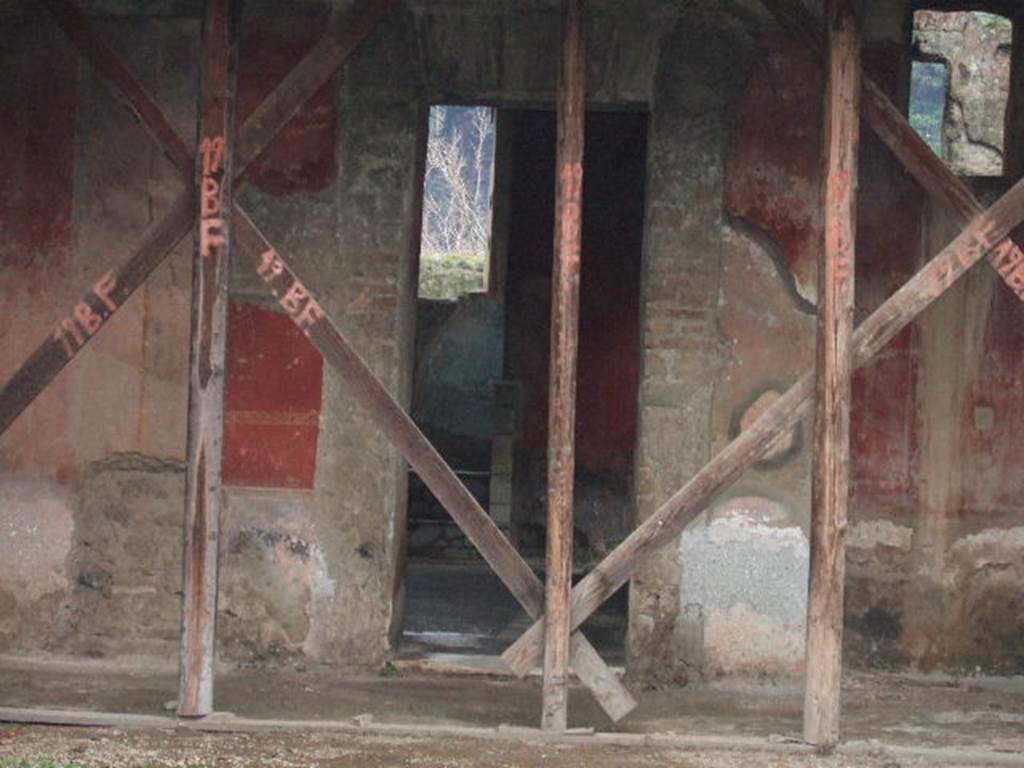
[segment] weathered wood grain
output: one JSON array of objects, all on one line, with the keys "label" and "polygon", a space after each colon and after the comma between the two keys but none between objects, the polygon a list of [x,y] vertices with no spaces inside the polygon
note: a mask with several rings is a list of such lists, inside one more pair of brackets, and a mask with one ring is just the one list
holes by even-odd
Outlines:
[{"label": "weathered wood grain", "polygon": [[859,139],[859,101],[861,90],[861,31],[849,0],[828,0],[826,11],[829,45],[828,76],[824,114],[825,171],[823,197],[825,217],[822,262],[818,271],[819,297],[817,328],[815,424],[812,470],[812,501],[804,714],[804,740],[823,747],[833,747],[839,739],[845,561],[850,458],[851,338],[853,329],[857,182]]},{"label": "weathered wood grain", "polygon": [[[300,280],[245,213],[236,206],[233,222],[237,256],[250,264],[273,295],[346,384],[349,393],[371,416],[374,422],[408,462],[521,605],[533,619],[542,617],[544,609],[544,586],[494,522],[373,372]],[[573,636],[573,669],[615,722],[635,708],[636,702],[603,662],[580,632]]]},{"label": "weathered wood grain", "polygon": [[[73,0],[48,0],[48,6],[75,47],[117,90],[186,179],[189,190],[176,198],[165,218],[150,228],[139,248],[114,276],[118,298],[115,307],[100,308],[91,289],[80,302],[97,310],[104,323],[116,312],[191,229],[194,205],[192,194],[194,166],[193,154],[173,128],[156,103],[116,53],[96,33],[88,19]],[[393,1],[360,0],[350,11],[357,19],[352,21],[347,12],[335,16],[324,37],[266,99],[269,104],[244,122],[237,134],[245,147],[235,153],[235,183],[244,181],[238,177],[260,155],[306,100],[344,63],[368,32],[363,23],[378,9],[383,10],[393,5]],[[0,391],[0,435],[27,408],[93,336],[64,317]]]},{"label": "weathered wood grain", "polygon": [[188,717],[205,716],[213,711],[216,610],[218,594],[218,563],[222,484],[222,461],[229,262],[231,246],[230,220],[235,96],[234,38],[229,0],[207,0],[203,26],[198,117],[199,147],[195,162],[195,178],[199,192],[196,242],[194,251],[184,531],[182,622],[178,715]]},{"label": "weathered wood grain", "polygon": [[563,732],[567,729],[568,694],[570,598],[572,584],[576,398],[582,217],[583,158],[585,114],[585,51],[582,0],[563,0],[561,19],[561,52],[558,82],[554,261],[552,282],[547,477],[547,531],[545,613],[545,650],[542,695],[542,729]]},{"label": "weathered wood grain", "polygon": [[246,169],[265,149],[280,130],[344,63],[395,5],[395,0],[357,0],[345,11],[336,11],[329,24],[327,31],[299,63],[248,118],[238,132],[236,151],[236,174],[241,175]]},{"label": "weathered wood grain", "polygon": [[[958,221],[965,225],[983,212],[984,208],[962,179],[955,175],[911,126],[907,119],[871,77],[864,77],[861,105],[864,120],[930,196],[941,204]],[[825,53],[825,41],[814,16],[800,0],[762,0],[763,5],[776,17],[782,27],[798,37],[809,49],[823,57]],[[1011,290],[1024,301],[1024,253],[1019,246],[1024,245],[1024,238],[1020,238],[1009,247],[990,253],[988,261]]]},{"label": "weathered wood grain", "polygon": [[[760,460],[782,433],[794,426],[807,411],[814,391],[814,375],[808,372],[728,445],[578,583],[572,594],[572,628],[576,628],[620,588],[640,564],[662,547],[676,540],[681,531],[750,466]],[[863,365],[986,254],[1015,247],[1006,236],[1024,220],[1024,180],[1015,186],[989,210],[975,219],[965,231],[879,307],[853,334],[853,367]],[[543,624],[538,621],[503,653],[504,660],[517,675],[525,675],[540,660],[543,646]]]},{"label": "weathered wood grain", "polygon": [[[297,74],[284,80],[267,99],[279,105],[262,111],[258,128],[249,129],[250,119],[243,125],[238,135],[244,138],[244,152],[236,148],[234,162],[236,183],[244,183],[241,173],[268,145],[297,109],[295,98],[282,93],[298,82],[305,97],[312,96],[353,51],[354,42],[345,43],[344,27],[347,23],[346,17],[336,17],[326,35],[334,35],[340,42],[336,45],[323,42],[310,51],[296,67]],[[121,304],[188,232],[194,216],[192,198],[186,194],[175,203],[170,214],[155,228],[142,246],[119,273],[125,290],[119,297]],[[612,719],[616,722],[634,709],[637,704],[579,632],[573,635],[573,668]],[[67,357],[58,365],[53,362],[54,353],[62,347],[49,337],[0,394],[0,418],[7,418],[6,427],[39,393],[68,361]],[[131,84],[115,73],[128,70],[123,65],[105,70],[114,78],[112,84],[137,94],[138,99],[146,98],[144,92],[132,91]],[[235,204],[236,241],[241,233],[259,231],[238,229],[252,223]],[[159,109],[150,99],[146,109],[136,111],[144,120]],[[98,56],[96,47],[80,47],[80,52],[91,60]],[[353,5],[353,13],[373,3],[368,0]],[[530,572],[538,590],[539,600],[543,600],[543,587]],[[262,236],[254,237],[249,242],[259,241],[265,249],[271,249]],[[162,132],[151,131],[158,139]],[[353,24],[352,29],[360,29],[359,24]],[[191,152],[188,167],[191,174]],[[577,654],[577,648],[588,651]],[[291,106],[280,106],[287,101]]]}]

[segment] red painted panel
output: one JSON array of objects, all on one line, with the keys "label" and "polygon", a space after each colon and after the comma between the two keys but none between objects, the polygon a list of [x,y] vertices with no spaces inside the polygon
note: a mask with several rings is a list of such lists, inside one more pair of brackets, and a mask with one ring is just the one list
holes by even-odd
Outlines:
[{"label": "red painted panel", "polygon": [[229,485],[296,488],[313,488],[322,398],[322,357],[287,316],[248,305],[232,303],[229,309],[228,361],[225,402],[224,482]]},{"label": "red painted panel", "polygon": [[[623,475],[631,471],[636,441],[639,368],[639,306],[646,136],[646,117],[640,114],[596,113],[587,114],[583,226],[583,267],[581,272],[576,434],[576,463],[581,471],[597,475]],[[506,367],[509,377],[524,382],[527,403],[520,450],[533,460],[543,459],[547,449],[549,349],[554,196],[555,113],[524,111],[509,114],[509,125],[516,138],[512,166],[506,335]]]},{"label": "red painted panel", "polygon": [[[279,83],[322,35],[328,15],[327,5],[285,3],[274,7],[269,5],[246,9],[242,20],[238,80],[238,111],[240,124]],[[330,187],[337,175],[335,156],[337,117],[335,102],[339,81],[336,74],[303,106],[246,174],[249,179],[266,192],[279,195],[301,191],[316,191]]]},{"label": "red painted panel", "polygon": [[[61,313],[69,312],[87,286],[72,268],[72,200],[78,104],[79,58],[41,2],[0,2],[0,385],[6,382],[46,336]],[[62,485],[73,485],[78,473],[71,414],[74,410],[74,371],[67,371],[16,421],[0,440],[0,465],[8,473],[26,477],[51,479]]]},{"label": "red painted panel", "polygon": [[[71,248],[72,189],[78,60],[57,25],[40,4],[24,4],[23,10],[0,11],[0,136],[4,140],[0,158],[0,232],[4,233],[0,249],[4,267],[46,269],[51,275],[54,268],[68,265]],[[46,291],[45,281],[36,288]]]},{"label": "red painted panel", "polygon": [[[726,171],[725,202],[729,214],[761,228],[779,248],[782,260],[804,292],[814,294],[815,264],[823,239],[820,211],[821,129],[824,92],[822,69],[799,45],[777,31],[768,31],[762,41],[768,52],[764,65],[754,68],[737,111],[737,126]],[[893,341],[882,355],[854,377],[851,422],[851,474],[855,510],[893,514],[912,511],[916,504],[918,489],[916,397],[918,358],[916,334],[912,328]],[[862,133],[857,242],[857,317],[858,323],[915,272],[921,254],[922,224],[920,191],[866,126]],[[902,49],[894,45],[873,45],[864,52],[868,71],[888,73],[882,84],[900,104],[909,82]]]},{"label": "red painted panel", "polygon": [[[855,512],[893,517],[916,514],[920,487],[919,468],[918,402],[919,348],[916,327],[912,325],[888,345],[878,358],[855,375],[851,417],[851,478]],[[885,146],[866,125],[862,131],[860,155],[860,188],[858,198],[856,317],[858,323],[917,272],[923,255],[923,198],[920,189]],[[900,46],[892,43],[865,48],[865,67],[898,106],[905,103],[909,86],[907,52]]]},{"label": "red painted panel", "polygon": [[[968,372],[973,380],[967,389],[968,407],[965,439],[964,514],[971,526],[998,524],[1001,517],[1019,520],[1024,503],[1024,453],[1020,444],[1024,431],[1024,356],[1024,305],[1003,285],[997,282],[985,331],[983,359],[975,371]],[[979,410],[976,420],[975,408],[990,409],[991,423]]]},{"label": "red painted panel", "polygon": [[824,84],[822,70],[790,36],[776,32],[768,34],[763,42],[768,52],[763,65],[755,68],[745,88],[743,99],[737,109],[735,139],[726,167],[725,204],[729,213],[758,227],[774,240],[797,283],[815,293],[815,264],[823,237],[823,224],[820,211],[821,133]]}]

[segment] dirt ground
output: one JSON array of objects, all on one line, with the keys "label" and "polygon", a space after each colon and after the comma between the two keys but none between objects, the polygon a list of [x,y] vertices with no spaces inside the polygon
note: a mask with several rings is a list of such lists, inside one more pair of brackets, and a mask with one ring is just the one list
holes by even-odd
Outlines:
[{"label": "dirt ground", "polygon": [[697,753],[668,749],[594,745],[538,744],[495,740],[407,738],[322,734],[205,734],[170,731],[126,731],[36,726],[19,726],[0,730],[0,766],[14,765],[25,759],[33,766],[50,759],[58,765],[163,768],[173,766],[209,766],[213,768],[244,768],[308,766],[326,767],[357,766],[361,768],[460,768],[464,766],[487,766],[491,768],[577,768],[638,768],[650,766],[674,766],[680,768],[801,768],[812,766],[831,768],[916,768],[934,764],[922,759],[896,762],[886,758],[774,754],[754,752],[723,752]]},{"label": "dirt ground", "polygon": [[[329,668],[224,669],[217,672],[216,703],[219,711],[234,713],[226,730],[237,731],[243,721],[262,729],[284,720],[283,732],[209,733],[182,727],[172,717],[178,678],[173,663],[163,664],[0,657],[0,768],[19,768],[23,758],[34,768],[43,760],[86,766],[417,766],[651,766],[793,768],[800,766],[896,768],[936,765],[938,753],[923,757],[920,750],[940,750],[945,765],[998,763],[1024,765],[1024,678],[999,679],[924,677],[856,673],[843,677],[843,753],[828,758],[800,751],[802,689],[795,682],[712,682],[668,690],[635,691],[640,706],[619,724],[611,724],[584,689],[574,686],[570,697],[570,727],[597,730],[597,736],[572,744],[542,743],[536,730],[540,709],[540,681],[491,676],[437,675],[402,668],[384,675]],[[151,726],[148,730],[60,728],[2,723],[4,717],[47,709],[142,715]],[[702,751],[711,741],[718,745],[742,742],[745,752]],[[372,723],[364,734],[352,723]],[[295,731],[296,720],[310,724]],[[340,723],[350,731],[330,730]]]}]

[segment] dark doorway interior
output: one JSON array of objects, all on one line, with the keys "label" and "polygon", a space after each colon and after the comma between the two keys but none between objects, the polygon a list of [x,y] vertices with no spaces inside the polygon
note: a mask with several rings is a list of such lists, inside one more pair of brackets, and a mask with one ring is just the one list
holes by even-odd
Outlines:
[{"label": "dark doorway interior", "polygon": [[[500,317],[483,311],[461,313],[479,323],[500,323],[500,331],[471,327],[442,327],[421,307],[416,379],[431,348],[465,345],[464,364],[471,366],[481,343],[501,343],[502,377],[494,382],[494,430],[487,440],[447,434],[441,449],[481,501],[543,579],[550,313],[556,129],[554,112],[540,110],[498,110],[493,241],[489,298],[474,301],[501,304]],[[639,112],[589,112],[586,134],[577,424],[575,571],[581,576],[632,529],[634,518],[633,502],[640,350],[640,300],[647,115]],[[501,651],[530,622],[489,568],[448,529],[443,535],[445,514],[413,477],[410,487],[410,522],[403,652],[414,655],[432,651],[493,654]],[[611,659],[622,658],[626,623],[626,593],[624,589],[584,627],[599,649]],[[460,360],[456,351],[446,359]]]}]

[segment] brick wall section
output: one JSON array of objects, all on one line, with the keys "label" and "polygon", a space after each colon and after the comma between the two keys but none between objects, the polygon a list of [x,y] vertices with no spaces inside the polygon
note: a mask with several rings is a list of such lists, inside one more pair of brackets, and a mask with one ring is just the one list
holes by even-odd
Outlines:
[{"label": "brick wall section", "polygon": [[[721,263],[722,178],[729,99],[742,84],[731,79],[741,68],[731,56],[732,46],[716,46],[714,51],[698,43],[710,33],[698,17],[678,26],[665,44],[666,49],[689,52],[687,56],[662,56],[649,135],[648,204],[642,311],[642,364],[637,472],[638,516],[643,521],[703,466],[709,457],[711,438],[711,407],[717,373],[729,352],[717,330],[716,311]],[[651,682],[685,681],[688,672],[680,648],[683,632],[679,602],[680,569],[676,547],[665,548],[636,574],[632,583],[627,654],[630,674]]]}]

